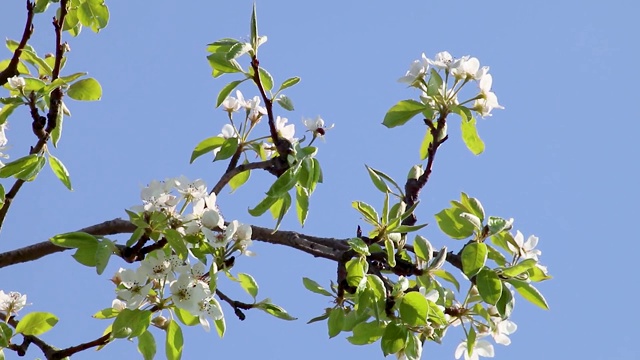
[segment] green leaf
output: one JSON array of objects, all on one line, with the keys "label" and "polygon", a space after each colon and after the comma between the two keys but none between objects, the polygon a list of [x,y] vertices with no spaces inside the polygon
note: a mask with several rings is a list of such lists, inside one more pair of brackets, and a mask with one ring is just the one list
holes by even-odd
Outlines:
[{"label": "green leaf", "polygon": [[487,268],[483,268],[476,276],[476,284],[479,293],[483,300],[487,303],[492,305],[496,305],[502,293],[502,282],[498,276],[495,271]]},{"label": "green leaf", "polygon": [[400,317],[405,324],[412,326],[419,326],[426,325],[427,321],[428,307],[427,300],[424,295],[416,291],[405,293],[399,306]]},{"label": "green leaf", "polygon": [[[248,181],[250,177],[251,171],[249,170],[245,170],[235,175],[229,182],[229,184],[231,188],[231,192],[233,192]],[[245,160],[244,164],[248,163],[249,162]]]},{"label": "green leaf", "polygon": [[263,302],[264,303],[259,303],[255,306],[262,310],[271,315],[284,320],[295,320],[298,318],[293,317],[286,312],[283,308],[274,304],[266,302],[267,303]]},{"label": "green leaf", "polygon": [[9,116],[13,113],[13,111],[21,105],[21,103],[12,103],[0,108],[0,125],[4,124]]},{"label": "green leaf", "polygon": [[382,336],[381,342],[381,346],[384,356],[391,354],[395,354],[406,347],[408,331],[405,327],[398,324],[392,322],[388,324]]},{"label": "green leaf", "polygon": [[344,323],[345,317],[344,310],[339,307],[332,309],[329,316],[328,321],[328,330],[329,338],[332,338],[338,335],[342,330]]},{"label": "green leaf", "polygon": [[32,154],[20,158],[11,162],[7,163],[4,167],[0,168],[0,178],[6,178],[10,176],[18,174],[26,170],[31,168],[37,164],[38,160],[38,156],[36,154]]},{"label": "green leaf", "polygon": [[113,308],[106,308],[97,312],[93,315],[91,316],[97,319],[107,319],[116,317],[120,312],[120,311]]},{"label": "green leaf", "polygon": [[33,181],[37,176],[44,166],[46,162],[46,158],[43,156],[37,156],[36,162],[25,168],[21,171],[14,175],[16,178],[27,181]]},{"label": "green leaf", "polygon": [[250,26],[250,38],[254,51],[257,51],[258,45],[258,27],[257,18],[256,3],[254,2],[252,9],[251,21]]},{"label": "green leaf", "polygon": [[370,205],[366,203],[359,201],[352,201],[352,207],[362,214],[364,220],[374,225],[379,225],[379,216],[375,209]]},{"label": "green leaf", "polygon": [[181,260],[185,260],[188,258],[189,252],[184,240],[181,234],[177,230],[173,229],[168,229],[163,232],[167,241],[170,246],[176,253]]},{"label": "green leaf", "polygon": [[67,91],[67,94],[70,98],[81,101],[93,101],[100,100],[102,95],[102,90],[101,86],[98,81],[92,78],[87,78],[78,81],[70,85]]},{"label": "green leaf", "polygon": [[156,343],[154,338],[152,334],[147,330],[141,334],[138,338],[138,343],[137,347],[138,351],[143,357],[144,360],[153,360],[156,353]]},{"label": "green leaf", "polygon": [[394,244],[389,238],[385,238],[384,242],[387,258],[387,262],[389,266],[394,267],[396,266],[395,253],[395,248]]},{"label": "green leaf", "polygon": [[207,51],[211,53],[221,53],[225,54],[229,52],[232,47],[237,43],[239,43],[239,41],[235,39],[229,38],[224,38],[219,40],[218,40],[213,43],[207,45]]},{"label": "green leaf", "polygon": [[548,275],[546,271],[544,270],[539,266],[535,266],[531,268],[527,271],[527,272],[529,276],[529,280],[533,282],[539,282],[551,279],[552,277],[553,276]]},{"label": "green leaf", "polygon": [[406,348],[404,349],[407,360],[420,360],[422,353],[422,341],[419,334],[410,334],[408,338],[408,342]]},{"label": "green leaf", "polygon": [[239,63],[234,59],[228,60],[225,53],[213,53],[207,56],[209,63],[213,70],[212,75],[215,78],[225,73],[232,73],[243,72],[243,70]]},{"label": "green leaf", "polygon": [[267,196],[277,197],[284,196],[286,193],[288,196],[288,191],[292,189],[295,185],[298,179],[299,171],[299,167],[293,167],[286,170],[281,176],[277,178],[266,193]]},{"label": "green leaf", "polygon": [[308,215],[309,205],[309,194],[308,190],[303,187],[298,185],[296,188],[296,212],[299,223],[304,226],[306,219]]},{"label": "green leaf", "polygon": [[430,129],[427,127],[426,131],[425,136],[424,136],[420,146],[420,152],[419,152],[421,160],[425,160],[428,156],[428,151],[430,146],[433,141],[433,136]]},{"label": "green leaf", "polygon": [[347,271],[346,279],[349,286],[357,287],[365,276],[364,266],[363,266],[362,262],[355,258],[348,261],[345,266]]},{"label": "green leaf", "polygon": [[96,270],[98,275],[101,275],[105,269],[108,263],[111,256],[116,249],[115,244],[111,241],[107,239],[102,239],[97,245],[95,256],[96,258]]},{"label": "green leaf", "polygon": [[303,277],[303,284],[305,288],[312,292],[326,296],[330,296],[329,297],[333,296],[331,293],[322,287],[316,282],[315,281],[305,277]]},{"label": "green leaf", "polygon": [[352,238],[348,240],[347,241],[347,242],[354,251],[361,255],[368,256],[370,255],[369,247],[367,245],[362,239],[358,238]]},{"label": "green leaf", "polygon": [[4,322],[0,322],[0,351],[2,347],[3,348],[8,347],[10,340],[13,335],[13,329],[10,327]]},{"label": "green leaf", "polygon": [[421,224],[419,225],[410,226],[406,225],[402,225],[395,227],[387,229],[389,233],[405,233],[414,232],[419,230],[427,226],[429,224]]},{"label": "green leaf", "polygon": [[250,275],[245,273],[239,273],[238,275],[238,279],[242,288],[250,295],[255,299],[257,297],[258,291],[258,285],[254,278]]},{"label": "green leaf", "polygon": [[468,211],[477,216],[481,220],[479,221],[484,221],[485,217],[485,212],[483,206],[477,198],[469,197],[466,193],[462,192],[461,195],[461,200],[462,204],[466,207]]},{"label": "green leaf", "polygon": [[[326,312],[323,314],[319,316],[313,318],[308,321],[307,324],[309,324],[320,321],[328,319],[328,318],[330,314],[330,309],[326,309]],[[344,328],[343,329],[344,331]]]},{"label": "green leaf", "polygon": [[270,91],[273,87],[273,78],[269,72],[265,69],[261,67],[259,68],[260,80],[265,91]]},{"label": "green leaf", "polygon": [[275,229],[276,231],[280,225],[282,220],[288,211],[291,205],[291,196],[287,193],[285,193],[284,196],[280,197],[271,207],[270,209],[274,217],[277,218]]},{"label": "green leaf", "polygon": [[216,136],[217,137],[211,137],[206,139],[202,141],[197,145],[193,151],[191,156],[190,163],[193,163],[194,160],[203,155],[212,151],[217,148],[221,147],[225,141],[225,138]]},{"label": "green leaf", "polygon": [[384,334],[385,330],[383,323],[377,321],[367,322],[369,323],[364,322],[358,323],[353,329],[353,336],[348,337],[347,340],[351,343],[355,345],[363,345],[370,344],[378,340]]},{"label": "green leaf", "polygon": [[432,259],[433,255],[433,248],[429,241],[425,238],[417,234],[413,243],[416,256],[428,263]]},{"label": "green leaf", "polygon": [[384,118],[383,123],[386,127],[391,128],[405,124],[408,121],[415,116],[419,114],[424,110],[426,106],[420,102],[413,100],[403,100],[394,105],[386,114]]},{"label": "green leaf", "polygon": [[5,199],[6,196],[4,187],[0,183],[0,207],[2,207],[4,205]]},{"label": "green leaf", "polygon": [[488,253],[488,259],[490,259],[497,263],[500,266],[506,266],[507,262],[505,256],[492,246],[491,245],[487,245]]},{"label": "green leaf", "polygon": [[151,322],[151,311],[147,310],[131,309],[123,309],[117,316],[112,325],[112,338],[128,338],[130,339],[139,336],[146,331]]},{"label": "green leaf", "polygon": [[465,246],[462,251],[461,258],[464,273],[469,277],[476,275],[485,265],[487,258],[487,254],[488,252],[486,244],[482,243],[473,242]]},{"label": "green leaf", "polygon": [[216,320],[214,320],[214,323],[216,331],[219,337],[221,338],[224,336],[226,329],[226,325],[224,317],[223,318]]},{"label": "green leaf", "polygon": [[461,121],[461,127],[462,137],[464,142],[469,150],[475,155],[479,155],[484,151],[485,147],[484,143],[479,136],[477,132],[476,123],[476,119],[472,117],[469,121]]},{"label": "green leaf", "polygon": [[456,278],[450,273],[442,269],[437,269],[430,272],[434,275],[454,285],[455,286],[457,291],[460,291],[460,285]]},{"label": "green leaf", "polygon": [[509,277],[514,277],[526,272],[530,269],[536,266],[537,261],[533,259],[526,259],[511,267],[502,270],[502,275]]},{"label": "green leaf", "polygon": [[252,44],[242,42],[238,42],[231,46],[229,50],[226,54],[227,59],[230,60],[235,59],[245,54],[251,50],[252,50],[251,45]]},{"label": "green leaf", "polygon": [[64,112],[60,108],[59,110],[56,119],[56,127],[52,130],[51,135],[52,142],[55,148],[56,147],[57,148],[58,143],[61,137],[63,127],[64,119]]},{"label": "green leaf", "polygon": [[443,80],[442,78],[436,70],[435,68],[431,68],[430,74],[427,85],[428,86],[427,91],[427,95],[430,96],[438,95],[440,94],[443,87]]},{"label": "green leaf", "polygon": [[215,155],[214,161],[223,160],[227,159],[234,155],[238,148],[239,143],[239,139],[236,137],[230,137],[232,138],[225,139],[221,147],[219,152]]},{"label": "green leaf", "polygon": [[301,80],[300,77],[292,77],[290,78],[289,78],[283,82],[278,90],[278,92],[279,92],[285,89],[293,86],[297,84]]},{"label": "green leaf", "polygon": [[184,342],[182,331],[178,323],[174,320],[170,320],[166,329],[166,335],[165,348],[166,356],[168,360],[178,360],[181,358]]},{"label": "green leaf", "polygon": [[76,251],[72,256],[75,260],[84,265],[90,267],[96,267],[96,254],[98,246],[98,243],[97,243],[86,246],[79,247]]},{"label": "green leaf", "polygon": [[548,310],[549,308],[548,304],[543,296],[535,287],[530,284],[523,281],[512,279],[505,280],[513,285],[516,291],[524,298],[535,305],[536,305],[543,309]]},{"label": "green leaf", "polygon": [[188,311],[184,309],[177,307],[173,309],[179,321],[183,323],[184,325],[189,326],[193,326],[198,325],[200,324],[198,316],[196,316],[192,314]]},{"label": "green leaf", "polygon": [[94,32],[98,33],[99,31],[107,26],[109,19],[109,12],[107,7],[104,3],[104,1],[94,0],[81,2],[77,10],[77,15],[78,19],[83,26],[90,27]]},{"label": "green leaf", "polygon": [[58,246],[68,248],[77,248],[97,246],[98,240],[94,236],[84,232],[71,232],[67,233],[56,235],[49,239],[52,243]]},{"label": "green leaf", "polygon": [[216,102],[216,108],[220,106],[222,103],[236,87],[244,81],[247,79],[243,79],[245,80],[239,80],[233,81],[227,84],[222,88],[218,94]]},{"label": "green leaf", "polygon": [[33,312],[24,316],[20,321],[16,327],[16,333],[20,333],[24,335],[32,335],[36,336],[48,331],[56,325],[59,319],[54,315],[50,313],[46,312]]},{"label": "green leaf", "polygon": [[263,200],[252,209],[247,210],[251,215],[255,217],[260,216],[270,209],[273,204],[277,202],[279,198],[278,197],[266,196]]},{"label": "green leaf", "polygon": [[365,166],[374,185],[377,189],[384,193],[386,193],[390,192],[390,190],[386,183],[382,180],[380,176],[371,168],[369,166],[365,165]]},{"label": "green leaf", "polygon": [[35,13],[41,13],[47,10],[48,6],[49,6],[50,0],[36,0],[34,10]]},{"label": "green leaf", "polygon": [[73,190],[72,188],[70,179],[68,171],[64,165],[59,159],[49,153],[49,163],[52,170],[56,176],[69,190]]},{"label": "green leaf", "polygon": [[471,224],[459,215],[463,212],[457,208],[449,208],[441,211],[435,215],[438,225],[443,232],[454,239],[463,239],[467,238],[473,234],[474,228]]},{"label": "green leaf", "polygon": [[292,100],[287,96],[283,94],[280,94],[275,100],[282,108],[288,111],[292,111],[295,110]]},{"label": "green leaf", "polygon": [[514,306],[514,299],[510,289],[503,285],[502,289],[502,293],[496,305],[496,308],[503,319],[510,317]]}]

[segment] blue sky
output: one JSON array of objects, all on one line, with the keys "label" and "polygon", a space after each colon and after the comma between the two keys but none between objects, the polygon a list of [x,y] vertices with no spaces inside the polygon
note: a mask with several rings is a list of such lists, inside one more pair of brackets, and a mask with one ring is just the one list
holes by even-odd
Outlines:
[{"label": "blue sky", "polygon": [[[635,359],[640,357],[634,334],[640,317],[629,304],[634,300],[635,255],[640,249],[634,229],[638,182],[636,139],[640,130],[635,109],[638,100],[636,60],[640,54],[635,1],[444,2],[410,1],[400,3],[353,1],[257,1],[260,31],[270,39],[260,50],[261,64],[279,81],[298,75],[303,81],[288,92],[297,109],[292,113],[278,112],[302,131],[301,118],[319,116],[336,125],[319,151],[326,179],[312,198],[310,217],[302,230],[291,213],[281,228],[343,239],[355,235],[356,225],[365,225],[349,204],[356,199],[381,206],[382,198],[370,183],[363,163],[375,167],[401,181],[418,160],[418,149],[424,129],[418,120],[390,131],[380,124],[385,113],[396,101],[418,95],[397,82],[414,59],[448,49],[454,56],[472,55],[491,68],[496,94],[505,109],[479,122],[479,131],[486,144],[486,152],[475,158],[459,139],[457,122],[452,119],[451,138],[438,154],[431,179],[422,194],[418,218],[431,224],[421,232],[436,246],[461,247],[439,231],[433,216],[463,191],[481,200],[488,214],[515,218],[515,228],[540,238],[541,259],[555,279],[538,285],[552,310],[542,311],[518,297],[513,319],[519,326],[509,347],[496,345],[496,358],[529,360],[546,358]],[[66,120],[60,147],[52,152],[64,162],[71,173],[74,191],[69,193],[47,170],[21,190],[1,231],[0,252],[48,239],[54,235],[126,215],[122,210],[138,203],[140,187],[152,180],[181,175],[215,184],[225,165],[200,160],[189,166],[190,152],[201,139],[218,134],[226,119],[222,111],[214,108],[217,91],[235,76],[212,79],[205,51],[206,44],[223,37],[248,38],[251,1],[187,2],[176,4],[109,1],[111,24],[97,36],[85,29],[78,38],[65,37],[72,47],[66,72],[87,71],[103,85],[103,100],[95,103],[68,102],[73,115]],[[185,358],[220,357],[279,359],[382,358],[379,344],[362,347],[351,346],[342,335],[329,341],[325,324],[304,324],[332,304],[302,288],[303,275],[326,285],[335,277],[335,264],[286,248],[257,243],[254,249],[260,256],[240,259],[235,270],[253,274],[260,285],[260,295],[284,307],[300,320],[287,323],[253,310],[242,323],[226,307],[228,330],[223,341],[197,327],[186,331]],[[31,263],[0,269],[0,289],[27,293],[31,311],[53,311],[62,321],[43,338],[61,348],[98,337],[108,323],[89,318],[97,310],[109,306],[115,294],[108,277],[124,264],[114,258],[102,277],[72,260],[68,252]],[[258,173],[232,197],[224,190],[218,201],[226,217],[272,227],[270,217],[253,219],[245,210],[254,205],[273,179]],[[27,153],[34,140],[26,107],[10,117],[9,154],[15,159]],[[24,2],[11,1],[0,12],[0,35],[18,40],[23,28]],[[135,344],[119,341],[98,352],[81,352],[76,359],[135,358]],[[33,45],[41,55],[52,50],[51,11],[37,18]],[[450,358],[464,334],[452,328],[443,345],[426,344],[423,359]],[[224,284],[231,294],[241,296],[234,284]],[[253,88],[243,87],[244,96],[258,95]]]}]

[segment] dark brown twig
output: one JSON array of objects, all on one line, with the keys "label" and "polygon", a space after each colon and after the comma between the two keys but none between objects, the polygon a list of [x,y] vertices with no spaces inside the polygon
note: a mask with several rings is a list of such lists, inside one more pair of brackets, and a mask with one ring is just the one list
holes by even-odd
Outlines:
[{"label": "dark brown twig", "polygon": [[[57,125],[57,117],[61,107],[62,99],[63,95],[62,90],[58,87],[51,92],[49,110],[47,117],[47,125],[45,131],[40,131],[42,126],[40,117],[34,120],[33,126],[34,132],[38,138],[38,142],[30,149],[30,154],[39,154],[44,148],[49,139],[49,135]],[[60,0],[60,15],[59,19],[54,18],[53,23],[56,35],[56,45],[55,64],[53,70],[52,81],[58,78],[61,66],[62,59],[64,52],[64,45],[62,42],[62,30],[65,17],[67,13],[67,0]],[[5,202],[0,209],[0,230],[12,203],[25,181],[21,179],[17,179],[5,196]],[[31,8],[30,13],[33,14],[33,3],[28,3],[28,9]],[[26,46],[27,37],[23,36],[23,40]]]},{"label": "dark brown twig", "polygon": [[32,23],[34,15],[34,9],[35,5],[32,1],[27,0],[27,18],[25,26],[21,40],[11,59],[9,64],[0,74],[0,86],[4,85],[8,80],[10,78],[19,75],[18,69],[19,61],[21,54],[34,30],[33,24]]},{"label": "dark brown twig", "polygon": [[254,308],[256,304],[250,304],[234,300],[229,297],[218,289],[216,289],[216,295],[222,300],[228,303],[234,310],[235,315],[242,321],[245,320],[246,316],[242,310],[248,310]]}]

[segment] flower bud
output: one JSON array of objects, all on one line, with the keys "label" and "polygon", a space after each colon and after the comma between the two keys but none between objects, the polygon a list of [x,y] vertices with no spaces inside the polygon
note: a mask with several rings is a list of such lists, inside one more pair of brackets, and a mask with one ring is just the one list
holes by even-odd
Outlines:
[{"label": "flower bud", "polygon": [[412,179],[417,180],[424,172],[421,165],[414,165],[411,169],[408,174],[407,179]]},{"label": "flower bud", "polygon": [[152,323],[157,327],[161,329],[166,330],[168,323],[168,319],[161,315],[158,316],[152,319]]}]

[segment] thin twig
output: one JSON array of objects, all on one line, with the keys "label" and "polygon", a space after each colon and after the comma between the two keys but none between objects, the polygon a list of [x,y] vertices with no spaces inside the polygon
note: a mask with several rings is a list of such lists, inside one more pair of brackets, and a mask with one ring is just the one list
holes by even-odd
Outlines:
[{"label": "thin twig", "polygon": [[4,85],[11,77],[19,75],[18,69],[19,61],[21,54],[34,30],[34,27],[32,23],[34,15],[34,9],[35,5],[32,1],[27,0],[27,18],[25,26],[21,40],[11,59],[11,60],[7,68],[0,72],[0,86]]}]

